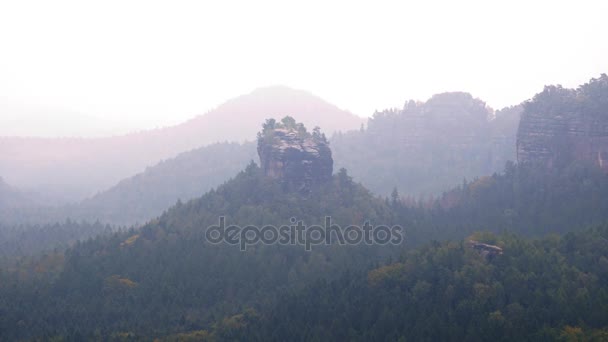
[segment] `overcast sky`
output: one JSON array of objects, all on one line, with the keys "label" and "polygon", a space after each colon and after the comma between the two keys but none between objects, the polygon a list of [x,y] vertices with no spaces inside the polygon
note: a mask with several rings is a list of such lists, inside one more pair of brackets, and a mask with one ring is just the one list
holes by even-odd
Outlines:
[{"label": "overcast sky", "polygon": [[152,128],[178,123],[208,110],[230,98],[263,86],[280,84],[309,91],[357,115],[370,116],[376,108],[401,107],[407,98],[425,100],[434,93],[457,90],[470,92],[495,108],[519,103],[542,89],[543,85],[559,83],[572,88],[608,70],[608,1],[595,0],[585,1],[466,1],[327,1],[190,1],[55,1],[0,0],[0,135],[85,135],[118,133],[137,128]]}]

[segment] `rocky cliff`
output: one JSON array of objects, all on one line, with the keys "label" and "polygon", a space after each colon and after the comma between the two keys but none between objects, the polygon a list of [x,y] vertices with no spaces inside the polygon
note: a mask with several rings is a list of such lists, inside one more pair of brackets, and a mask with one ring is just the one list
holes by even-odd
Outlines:
[{"label": "rocky cliff", "polygon": [[525,104],[518,132],[517,143],[517,158],[519,163],[536,163],[552,168],[565,166],[575,161],[592,163],[608,171],[608,76],[604,75],[597,79],[593,79],[588,83],[576,89],[567,89],[560,86],[549,86]]},{"label": "rocky cliff", "polygon": [[258,134],[258,152],[262,168],[266,176],[279,180],[288,187],[300,191],[307,191],[312,185],[322,183],[331,179],[333,168],[333,159],[327,140],[317,127],[311,135],[301,123],[296,123],[292,117],[285,117],[280,123],[271,119],[266,122],[262,132]]}]

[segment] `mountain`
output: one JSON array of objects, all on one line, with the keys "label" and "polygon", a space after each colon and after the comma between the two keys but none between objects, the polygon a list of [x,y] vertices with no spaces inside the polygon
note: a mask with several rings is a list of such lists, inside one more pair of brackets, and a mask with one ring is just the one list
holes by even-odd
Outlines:
[{"label": "mountain", "polygon": [[[10,272],[0,272],[0,305],[4,313],[0,317],[0,339],[11,340],[41,336],[46,334],[68,336],[78,331],[87,336],[99,327],[103,337],[120,332],[149,330],[149,336],[161,336],[182,330],[174,327],[182,325],[188,330],[195,330],[213,324],[217,318],[229,314],[238,314],[241,308],[271,301],[281,289],[307,283],[322,274],[331,274],[350,267],[362,267],[395,253],[393,246],[335,246],[317,245],[309,252],[302,245],[252,244],[243,251],[226,243],[213,243],[205,238],[205,231],[225,217],[226,226],[234,224],[265,226],[293,225],[292,216],[307,224],[323,224],[326,216],[332,216],[332,222],[343,227],[369,220],[374,224],[390,223],[388,206],[383,200],[375,198],[361,186],[353,183],[345,172],[333,176],[328,182],[313,186],[308,194],[285,191],[278,182],[265,176],[260,168],[252,164],[232,180],[199,198],[173,207],[160,217],[139,229],[96,238],[76,245],[62,257],[50,252],[44,261],[34,263],[37,274],[26,270],[28,264],[22,261],[22,278],[13,278]],[[16,319],[27,311],[27,317]],[[16,280],[22,285],[14,286]]]},{"label": "mountain", "polygon": [[159,163],[132,177],[125,179],[109,189],[66,209],[66,216],[90,220],[98,220],[115,224],[133,224],[137,222],[143,223],[159,215],[166,209],[175,204],[178,200],[185,201],[198,197],[234,176],[252,160],[257,159],[254,143],[216,143],[187,152],[182,153],[175,157]]},{"label": "mountain", "polygon": [[604,73],[598,79],[594,79],[576,89],[567,89],[560,86],[548,86],[531,100],[525,103],[517,139],[517,147],[518,163],[538,163],[550,168],[568,165],[576,160],[594,164],[608,171],[608,76]]},{"label": "mountain", "polygon": [[0,208],[7,208],[18,207],[22,205],[25,200],[24,196],[15,189],[10,186],[0,177]]},{"label": "mountain", "polygon": [[[404,194],[411,196],[441,192],[451,188],[466,178],[470,179],[500,171],[506,161],[515,159],[515,133],[519,121],[520,105],[493,112],[482,102],[464,93],[438,94],[426,103],[408,103],[408,107],[402,111],[386,111],[378,114],[371,120],[368,128],[335,135],[328,142],[334,154],[323,152],[328,149],[304,141],[288,143],[274,150],[269,149],[260,165],[270,173],[299,172],[320,160],[317,155],[336,163],[336,168],[347,167],[357,180],[378,194],[387,195],[396,187]],[[12,222],[50,222],[63,221],[67,218],[122,224],[142,223],[156,216],[180,199],[184,201],[195,197],[219,185],[235,174],[251,160],[257,160],[254,143],[222,143],[199,148],[154,165],[79,203],[59,210],[36,210],[36,213],[14,213]],[[311,158],[302,165],[289,165],[289,154],[308,153]],[[314,178],[318,175],[304,174],[299,175],[301,186],[305,182],[303,178]],[[331,174],[332,165],[322,162],[330,166],[323,174]],[[282,124],[274,119],[265,124],[273,123]]]},{"label": "mountain", "polygon": [[0,179],[0,214],[0,222],[2,222],[2,217],[9,214],[10,211],[36,207],[40,205],[43,197],[36,194],[25,192],[10,185],[5,182],[1,176]]},{"label": "mountain", "polygon": [[[460,168],[440,166],[449,165],[451,156],[446,153],[440,155],[437,151],[440,143],[432,126],[420,134],[426,134],[417,144],[418,151],[412,151],[413,146],[405,144],[407,140],[417,139],[418,133],[410,128],[407,113],[396,113],[397,118],[389,115],[376,115],[368,129],[334,135],[328,144],[335,153],[323,158],[332,160],[339,167],[347,166],[356,179],[379,194],[388,194],[395,187],[408,194],[437,192],[449,189],[460,182],[465,176],[469,179],[501,170],[507,160],[515,159],[515,131],[518,124],[520,107],[509,107],[495,113],[490,112],[482,102],[476,102],[481,112],[480,127],[468,130],[470,145],[461,147]],[[179,199],[183,201],[193,198],[218,185],[237,173],[239,169],[251,160],[258,160],[253,143],[235,144],[223,143],[200,148],[164,161],[98,194],[67,211],[62,220],[67,217],[123,224],[143,222],[156,216]],[[259,164],[270,173],[283,174],[284,170],[273,169],[280,164],[286,170],[304,170],[296,166],[287,167],[288,161],[285,152],[302,153],[325,151],[325,148],[311,148],[311,143],[294,142],[291,150],[288,143],[275,150],[270,149],[265,153],[268,157]],[[474,101],[466,94],[461,99],[446,103],[442,111],[466,114],[472,110],[460,102]],[[466,153],[479,153],[493,153],[494,159],[474,159],[465,171]],[[422,163],[415,153],[436,153],[430,162]],[[437,172],[449,176],[442,186],[435,184]],[[388,179],[382,180],[377,174],[393,173]],[[401,134],[391,133],[399,127],[407,127]],[[459,146],[455,138],[449,141],[455,149]],[[457,131],[450,131],[452,135],[464,139]],[[427,172],[430,167],[439,168],[434,172]],[[390,120],[406,121],[398,125]],[[486,115],[492,115],[491,121],[487,122]],[[297,176],[312,178],[316,175],[304,175]],[[317,157],[310,159],[310,163],[316,163]],[[483,135],[484,141],[475,137]],[[477,147],[473,144],[486,144]],[[413,175],[420,175],[415,180]]]},{"label": "mountain", "polygon": [[232,99],[205,114],[177,126],[106,138],[53,138],[17,137],[0,137],[0,173],[14,185],[21,188],[41,190],[72,201],[84,198],[114,185],[124,178],[132,176],[147,167],[186,151],[216,142],[252,140],[265,119],[272,116],[279,117],[292,115],[311,127],[322,126],[329,132],[359,128],[363,119],[340,109],[307,92],[283,87],[269,87],[256,90],[249,94]]},{"label": "mountain", "polygon": [[[142,227],[114,232],[100,224],[78,226],[69,222],[58,228],[27,229],[0,226],[0,246],[5,246],[0,261],[0,340],[125,340],[197,341],[373,340],[499,340],[606,340],[608,333],[608,227],[608,176],[599,164],[574,158],[562,167],[549,167],[541,162],[505,163],[504,171],[462,182],[456,187],[433,200],[416,200],[392,190],[390,198],[376,197],[364,186],[355,182],[344,168],[331,175],[338,160],[335,141],[329,143],[318,129],[311,132],[288,116],[279,122],[267,119],[257,137],[261,168],[251,162],[233,178],[189,202],[179,202]],[[367,128],[345,136],[380,140],[371,144],[375,149],[399,140],[399,132],[406,132],[399,145],[385,155],[358,149],[359,166],[368,161],[376,167],[376,177],[382,177],[391,155],[403,148],[429,174],[433,167],[457,168],[466,156],[484,156],[493,161],[493,153],[514,153],[514,147],[500,142],[514,138],[511,133],[520,109],[515,107],[496,113],[466,93],[442,95],[426,103],[406,105],[406,109],[377,115]],[[197,167],[208,169],[222,153],[256,149],[253,143],[243,145],[226,143],[192,151],[159,165],[122,184],[106,200],[112,202],[137,189],[144,189],[157,183],[168,188],[175,184],[167,175],[190,170],[194,175],[180,174],[189,184],[198,177]],[[86,241],[73,242],[71,232],[82,229],[105,232]],[[128,206],[155,193],[142,192],[125,202]],[[433,145],[428,132],[440,129],[441,144]],[[363,238],[367,222],[372,225],[372,243]],[[25,250],[45,252],[32,257],[23,256]],[[422,135],[411,135],[413,124],[419,125]],[[408,168],[396,167],[392,174],[408,173]],[[477,141],[498,143],[474,148]],[[181,187],[171,197],[187,191],[187,185]],[[59,228],[61,236],[46,234]],[[226,163],[221,170],[228,170],[233,163]],[[21,238],[28,243],[16,247]]]},{"label": "mountain", "polygon": [[125,179],[108,189],[77,203],[49,206],[49,200],[36,196],[37,202],[30,201],[28,206],[13,207],[0,217],[0,223],[8,224],[47,225],[68,220],[93,222],[98,221],[114,225],[126,225],[142,224],[157,216],[180,200],[185,201],[195,198],[220,185],[238,173],[252,160],[257,159],[254,143],[216,143],[189,151],[149,167],[136,175]]},{"label": "mountain", "polygon": [[376,113],[369,121],[366,129],[334,135],[331,140],[332,147],[337,166],[347,168],[355,179],[360,181],[376,193],[387,195],[396,187],[404,193],[416,196],[422,194],[437,194],[460,182],[465,178],[471,179],[478,176],[491,174],[502,169],[506,161],[515,159],[515,141],[521,106],[515,106],[495,112],[482,101],[472,97],[469,93],[440,93],[425,102],[408,101],[402,110],[394,109]]}]

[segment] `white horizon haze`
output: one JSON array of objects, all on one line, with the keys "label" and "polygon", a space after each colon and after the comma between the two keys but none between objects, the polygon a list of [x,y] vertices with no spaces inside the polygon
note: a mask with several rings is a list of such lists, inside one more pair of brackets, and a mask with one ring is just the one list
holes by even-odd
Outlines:
[{"label": "white horizon haze", "polygon": [[307,91],[341,108],[363,117],[371,116],[375,110],[402,106],[407,99],[425,100],[434,94],[449,91],[465,91],[485,101],[495,109],[518,104],[541,91],[544,85],[553,84],[575,87],[608,71],[608,46],[606,42],[608,2],[591,0],[571,1],[512,1],[506,2],[470,0],[456,1],[423,0],[405,1],[224,1],[220,2],[178,1],[169,2],[133,0],[95,2],[79,0],[37,1],[0,1],[0,136],[105,136],[178,124],[212,109],[227,100],[265,86],[282,85]]}]

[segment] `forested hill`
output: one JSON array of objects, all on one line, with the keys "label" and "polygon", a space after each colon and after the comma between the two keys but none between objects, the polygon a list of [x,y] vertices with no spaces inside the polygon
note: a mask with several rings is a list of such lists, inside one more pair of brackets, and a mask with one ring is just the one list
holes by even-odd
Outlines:
[{"label": "forested hill", "polygon": [[[69,238],[72,231],[80,226],[69,221],[61,227],[61,238],[47,234],[48,226],[26,230],[0,226],[0,246],[9,246],[0,258],[0,340],[38,339],[43,340],[212,340],[429,340],[603,340],[607,337],[608,281],[608,175],[594,162],[575,161],[558,168],[539,167],[534,163],[506,163],[503,172],[459,182],[458,186],[432,200],[420,200],[394,188],[389,198],[377,197],[342,169],[331,176],[330,158],[340,164],[338,152],[316,164],[310,161],[327,142],[317,129],[310,134],[291,117],[278,123],[268,120],[259,141],[271,144],[263,169],[252,162],[232,179],[198,198],[178,203],[140,228],[116,232],[101,224],[85,225],[85,238],[97,230],[107,233],[80,243]],[[404,229],[404,241],[398,244],[313,245],[310,251],[300,244],[252,244],[240,249],[238,243],[209,243],[205,233],[211,225],[291,225],[296,221],[323,226],[327,215],[337,225],[401,225]],[[463,141],[493,137],[492,126],[509,131],[519,108],[510,108],[489,121],[485,114],[491,113],[482,102],[460,93],[441,96],[424,104],[408,104],[404,113],[416,114],[422,126],[442,122],[470,133],[479,130],[487,133],[467,137],[448,149],[450,153],[432,150],[431,156],[457,162],[462,155],[483,156],[488,150],[472,150]],[[119,190],[105,203],[136,203],[155,193],[146,189],[175,167],[186,170],[206,165],[214,156],[195,151],[147,173],[120,186],[143,192],[123,202]],[[341,138],[364,137],[376,130],[383,147],[400,135],[384,136],[380,133],[400,126],[403,113],[385,113],[372,120],[368,128]],[[327,165],[327,176],[313,178],[293,166]],[[391,158],[361,150],[359,160],[377,157],[377,172],[384,172]],[[235,163],[228,161],[216,175],[237,164],[237,151],[245,151],[241,145],[218,144],[218,150],[235,148]],[[472,248],[471,240],[489,244],[498,252],[489,256]],[[277,154],[288,139],[299,153]],[[290,187],[288,180],[302,174],[306,186]],[[436,162],[419,155],[420,170]],[[423,142],[409,144],[416,153],[429,147]],[[46,253],[24,258],[28,251]],[[405,170],[405,166],[391,171],[394,176]],[[171,187],[172,180],[162,180],[162,186]],[[195,173],[180,177],[195,181]],[[329,144],[335,152],[338,140]],[[200,155],[200,164],[191,161]],[[190,191],[185,185],[179,192]]]},{"label": "forested hill", "polygon": [[[425,103],[408,103],[403,111],[386,111],[378,114],[371,120],[367,129],[354,131],[344,134],[334,135],[330,142],[336,167],[346,166],[355,179],[377,194],[386,196],[396,187],[404,194],[418,196],[422,194],[438,194],[460,183],[464,177],[470,179],[501,170],[506,161],[515,159],[515,132],[519,118],[520,107],[510,108],[494,113],[483,102],[463,93],[438,94]],[[184,201],[199,196],[233,176],[251,160],[259,161],[252,143],[219,143],[189,151],[147,168],[135,176],[130,177],[78,204],[59,208],[38,208],[21,212],[16,211],[4,217],[4,222],[39,223],[63,221],[67,218],[92,222],[96,220],[114,224],[127,224],[142,223],[160,214],[180,199]]]},{"label": "forested hill", "polygon": [[518,133],[517,145],[518,163],[538,163],[547,168],[561,168],[576,160],[594,164],[608,171],[608,75],[602,74],[599,78],[595,78],[575,89],[569,89],[558,86],[548,86],[531,100],[526,102]]},{"label": "forested hill", "polygon": [[[608,341],[608,225],[600,228],[579,233],[539,240],[526,240],[514,235],[480,235],[475,237],[502,247],[504,253],[491,259],[486,259],[462,242],[435,244],[404,254],[399,260],[366,272],[344,272],[337,279],[329,281],[322,279],[301,290],[283,294],[272,308],[260,313],[248,311],[223,321],[207,334],[210,340],[309,341],[547,341]],[[236,320],[239,325],[229,324]]]},{"label": "forested hill", "polygon": [[[168,159],[145,169],[141,173],[120,182],[112,187],[78,203],[53,207],[38,202],[29,206],[13,207],[0,218],[0,223],[7,225],[28,224],[45,225],[68,220],[93,222],[98,221],[114,225],[125,225],[142,224],[157,216],[180,200],[186,201],[202,195],[211,189],[220,185],[243,169],[252,160],[257,160],[254,143],[217,143],[180,154],[174,158]],[[7,203],[16,201],[13,196]],[[2,203],[0,198],[0,209]]]},{"label": "forested hill", "polygon": [[16,196],[17,197],[19,197],[18,193],[11,187],[0,177],[0,206],[4,207],[5,206],[9,204],[9,202],[13,202],[17,200]]},{"label": "forested hill", "polygon": [[356,180],[360,181],[373,191],[379,194],[388,195],[394,187],[409,195],[438,194],[460,182],[464,178],[471,179],[478,176],[489,175],[502,169],[506,161],[515,161],[516,136],[521,107],[517,106],[495,112],[482,101],[466,93],[443,93],[434,96],[426,102],[407,101],[403,109],[378,112],[369,120],[367,129],[339,134],[332,137],[331,142],[337,166],[347,168]]},{"label": "forested hill", "polygon": [[243,169],[251,161],[257,159],[254,143],[218,143],[183,153],[174,158],[167,160],[148,168],[143,172],[122,181],[113,187],[86,200],[67,212],[68,216],[75,214],[77,218],[122,224],[144,223],[157,216],[180,200],[184,202],[202,195],[211,189],[220,185]]},{"label": "forested hill", "polygon": [[344,226],[369,220],[373,224],[391,224],[393,215],[384,200],[374,198],[367,190],[351,181],[346,172],[340,172],[327,183],[314,188],[305,196],[283,190],[280,184],[263,176],[261,170],[253,164],[234,179],[200,198],[174,207],[165,214],[138,230],[98,238],[76,245],[65,254],[65,259],[49,256],[31,269],[31,283],[26,281],[28,270],[22,270],[13,277],[7,272],[0,273],[0,306],[6,314],[0,316],[0,339],[28,338],[53,335],[70,336],[79,332],[88,336],[99,328],[103,335],[125,331],[146,332],[147,336],[162,336],[171,332],[191,330],[212,325],[216,318],[238,313],[244,306],[259,306],[270,302],[279,290],[288,287],[296,288],[321,276],[329,276],[347,268],[360,269],[396,253],[396,249],[385,246],[319,246],[308,253],[302,246],[259,245],[251,246],[243,253],[238,246],[208,244],[203,240],[205,228],[218,223],[220,216],[226,216],[226,224],[237,223],[243,225],[292,224],[290,219],[294,217],[308,224],[323,224],[326,215],[330,215],[334,223]]},{"label": "forested hill", "polygon": [[0,176],[0,222],[2,222],[2,218],[10,215],[12,211],[24,208],[29,208],[38,205],[39,203],[35,197],[25,193],[8,184]]},{"label": "forested hill", "polygon": [[420,234],[410,234],[410,238],[423,237],[423,242],[430,240],[460,239],[476,231],[511,232],[532,237],[539,237],[555,233],[566,233],[578,229],[602,224],[608,220],[608,175],[595,165],[575,162],[563,169],[548,170],[531,165],[519,165],[508,162],[503,172],[465,182],[435,200],[417,203],[411,199],[404,202],[405,215],[398,220],[404,220],[412,215],[412,206],[419,208],[426,208],[424,216],[411,224],[415,228],[420,221]]},{"label": "forested hill", "polygon": [[279,86],[258,89],[230,100],[204,114],[178,125],[119,136],[87,139],[78,137],[66,138],[0,137],[0,169],[4,178],[12,185],[20,188],[37,189],[76,201],[108,188],[125,179],[162,160],[174,157],[180,153],[218,142],[241,142],[253,140],[260,124],[270,117],[280,118],[286,115],[293,115],[310,127],[321,126],[328,133],[359,128],[365,120],[339,108],[308,92]]},{"label": "forested hill", "polygon": [[[353,182],[343,169],[328,182],[314,187],[306,194],[288,191],[278,182],[264,176],[260,168],[252,164],[230,181],[202,197],[176,206],[140,229],[98,237],[76,245],[65,253],[53,252],[37,260],[22,262],[0,272],[0,340],[58,335],[69,339],[86,338],[112,339],[127,336],[149,339],[159,337],[176,338],[177,334],[232,340],[244,331],[265,340],[291,338],[297,324],[292,312],[273,329],[272,324],[291,302],[298,310],[325,317],[312,306],[318,299],[324,303],[317,310],[342,308],[343,316],[331,317],[333,328],[325,326],[325,321],[306,321],[305,336],[332,336],[333,332],[363,339],[385,331],[387,337],[402,336],[411,326],[413,335],[429,340],[447,333],[463,336],[511,331],[516,336],[521,333],[558,334],[571,328],[594,334],[606,326],[605,317],[596,315],[605,307],[605,274],[590,262],[606,263],[605,232],[582,238],[585,244],[566,238],[563,243],[552,238],[533,244],[519,240],[477,239],[502,246],[508,261],[498,258],[489,264],[471,254],[461,243],[473,231],[517,232],[524,236],[583,230],[590,224],[608,220],[608,177],[591,166],[573,166],[569,172],[548,177],[511,165],[504,173],[464,184],[434,203],[409,203],[396,193],[389,199],[375,198],[367,189]],[[398,245],[315,246],[308,253],[302,245],[250,245],[244,253],[235,245],[205,243],[204,238],[207,227],[218,224],[219,216],[226,216],[226,225],[290,224],[292,216],[309,224],[323,224],[326,214],[343,227],[369,220],[372,224],[401,225],[405,228],[405,243]],[[535,290],[522,287],[522,278],[532,282],[542,276],[537,271],[557,261],[558,269],[551,269],[559,283],[548,282],[537,290],[546,292],[542,305],[548,303],[556,315],[544,332],[539,324],[515,319],[523,309],[523,317],[545,310],[539,302],[529,301]],[[434,239],[454,241],[446,245],[434,244],[403,260],[397,257]],[[390,259],[399,263],[370,273],[379,282],[369,286],[365,273]],[[401,319],[410,318],[413,308],[402,308],[403,304],[414,305],[421,319],[402,327]],[[573,322],[570,310],[589,309],[580,315],[582,322]],[[439,320],[448,325],[434,331],[427,323]],[[501,324],[492,332],[478,330],[497,322]],[[443,300],[451,300],[445,310],[439,309]],[[463,314],[466,321],[450,316]],[[358,320],[354,318],[359,312],[366,314]],[[452,290],[451,298],[440,297]],[[573,295],[572,301],[559,300]],[[562,297],[551,294],[565,291]],[[589,305],[587,297],[596,299]]]}]

